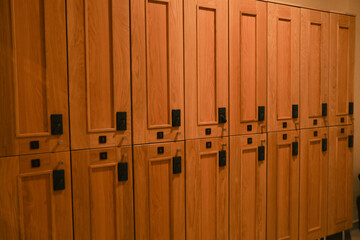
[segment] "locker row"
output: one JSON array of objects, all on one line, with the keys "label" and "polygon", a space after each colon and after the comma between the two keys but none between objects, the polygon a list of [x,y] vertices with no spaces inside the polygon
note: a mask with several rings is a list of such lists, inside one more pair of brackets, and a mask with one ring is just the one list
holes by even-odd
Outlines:
[{"label": "locker row", "polygon": [[2,46],[0,96],[0,156],[10,156],[109,147],[127,146],[141,144],[303,129],[328,126],[349,125],[353,123],[354,41],[354,16],[252,0],[108,0],[54,0],[51,5],[44,1],[26,0],[2,1],[0,10],[1,30],[0,42]]},{"label": "locker row", "polygon": [[71,162],[69,152],[29,155],[0,158],[0,184],[3,188],[0,197],[0,231],[2,239],[72,239],[74,234],[75,239],[151,239],[155,240],[170,239],[235,239],[317,239],[352,227],[352,202],[353,126],[340,126],[237,136],[222,138],[210,138],[122,147],[71,151]]}]

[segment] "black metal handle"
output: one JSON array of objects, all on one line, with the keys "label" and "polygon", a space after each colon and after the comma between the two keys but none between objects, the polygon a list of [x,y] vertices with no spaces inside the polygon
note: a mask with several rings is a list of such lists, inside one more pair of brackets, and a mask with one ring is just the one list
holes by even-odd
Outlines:
[{"label": "black metal handle", "polygon": [[177,127],[181,126],[181,110],[179,109],[174,109],[176,110],[172,110],[172,125],[173,127]]},{"label": "black metal handle", "polygon": [[121,162],[119,163],[118,164],[118,179],[119,183],[121,181],[127,181],[128,179],[128,163],[126,162]]},{"label": "black metal handle", "polygon": [[127,130],[127,112],[117,112],[116,115],[116,125],[117,131],[123,131]]},{"label": "black metal handle", "polygon": [[226,166],[226,152],[225,150],[221,150],[220,152],[219,150],[219,167],[223,167]]},{"label": "black metal handle", "polygon": [[258,149],[258,161],[264,161],[265,159],[265,146],[259,146]]},{"label": "black metal handle", "polygon": [[218,122],[219,124],[223,124],[227,122],[226,115],[226,108],[219,108],[218,111]]},{"label": "black metal handle", "polygon": [[298,142],[292,142],[292,156],[297,156],[298,154]]},{"label": "black metal handle", "polygon": [[177,157],[173,157],[173,174],[177,174],[181,173],[182,169],[181,161],[181,157],[179,156],[175,156]]},{"label": "black metal handle", "polygon": [[58,170],[53,170],[53,187],[54,191],[64,190],[65,188],[65,171],[62,169]]}]

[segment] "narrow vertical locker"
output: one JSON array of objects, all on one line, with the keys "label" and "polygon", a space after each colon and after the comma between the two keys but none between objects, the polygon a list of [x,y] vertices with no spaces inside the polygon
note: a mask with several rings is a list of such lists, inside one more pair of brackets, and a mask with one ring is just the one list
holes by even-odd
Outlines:
[{"label": "narrow vertical locker", "polygon": [[184,147],[184,141],[180,142],[175,142],[159,144],[140,145],[134,146],[134,154],[135,214],[135,237],[139,240],[185,240],[185,170]]},{"label": "narrow vertical locker", "polygon": [[300,85],[300,98],[301,102],[300,117],[300,128],[304,128],[321,127],[328,126],[329,114],[328,115],[329,105],[329,52],[330,36],[329,19],[330,13],[312,10],[302,8],[301,11],[301,36]]},{"label": "narrow vertical locker", "polygon": [[268,106],[267,113],[268,127],[268,131],[290,130],[299,129],[299,91],[299,79],[300,57],[299,53],[300,47],[300,8],[277,4],[272,3],[268,3],[268,92],[267,96]]},{"label": "narrow vertical locker", "polygon": [[71,155],[72,159],[73,194],[74,232],[75,239],[91,239],[96,240],[107,239],[130,240],[134,239],[133,194],[132,159],[132,147],[121,147],[119,148],[111,148],[91,150],[72,151]]},{"label": "narrow vertical locker", "polygon": [[116,0],[75,0],[67,2],[68,29],[69,89],[70,99],[71,149],[82,149],[131,145],[131,103],[130,80],[130,37],[129,14],[129,2]]},{"label": "narrow vertical locker", "polygon": [[327,235],[327,200],[328,179],[329,157],[329,146],[328,128],[313,128],[315,129],[300,130],[300,192],[299,239],[310,239],[308,240],[319,239]]},{"label": "narrow vertical locker", "polygon": [[230,184],[230,240],[249,239],[266,240],[266,181],[267,177],[266,152],[266,134],[253,134],[255,135],[231,136],[230,139]]},{"label": "narrow vertical locker", "polygon": [[267,50],[266,51],[267,33],[267,12],[266,3],[252,0],[248,1],[229,0],[229,74],[230,78],[229,87],[229,101],[230,135],[258,133],[266,131],[266,102]]},{"label": "narrow vertical locker", "polygon": [[62,240],[73,239],[72,218],[71,189],[70,156],[69,152],[61,152],[57,153],[41,154],[12,157],[0,158],[0,184],[1,188],[0,201],[0,217],[1,221],[0,228],[1,238],[9,240],[27,239],[32,240],[42,239],[57,240]]},{"label": "narrow vertical locker", "polygon": [[288,239],[293,240],[298,239],[299,227],[299,171],[299,131],[286,131],[280,132],[268,133],[268,171],[267,194],[267,240],[273,240]]},{"label": "narrow vertical locker", "polygon": [[209,139],[186,140],[186,239],[191,240],[199,240],[218,239],[216,240],[228,239],[229,233],[228,185],[229,167],[228,138],[207,138]]},{"label": "narrow vertical locker", "polygon": [[1,30],[0,43],[0,70],[1,74],[0,89],[0,157],[16,155],[66,151],[69,150],[68,103],[66,36],[65,0],[55,0],[50,3],[46,1],[24,0],[17,1],[2,1],[0,9]]},{"label": "narrow vertical locker", "polygon": [[354,99],[354,80],[355,30],[355,18],[356,17],[332,13],[330,15],[330,93],[329,95],[330,99],[330,107],[329,112],[330,122],[330,126],[351,124],[353,123]]},{"label": "narrow vertical locker", "polygon": [[184,140],[184,95],[183,62],[183,0],[130,0],[131,4],[131,31],[132,75],[132,94],[134,143],[137,144]]},{"label": "narrow vertical locker", "polygon": [[186,139],[209,137],[224,136],[228,135],[228,30],[228,0],[184,0],[184,12],[185,80],[186,137]]},{"label": "narrow vertical locker", "polygon": [[329,235],[352,228],[353,188],[353,143],[354,139],[353,134],[353,126],[344,126],[340,127],[329,127],[329,163],[328,208],[328,227],[327,234]]}]

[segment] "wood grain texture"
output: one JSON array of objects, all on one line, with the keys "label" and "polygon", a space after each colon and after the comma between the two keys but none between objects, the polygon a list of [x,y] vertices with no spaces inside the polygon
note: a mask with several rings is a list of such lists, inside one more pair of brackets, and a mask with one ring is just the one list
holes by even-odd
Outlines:
[{"label": "wood grain texture", "polygon": [[[260,133],[266,131],[266,116],[264,121],[258,121],[258,106],[267,107],[266,100],[267,53],[266,47],[267,43],[266,28],[267,30],[267,8],[265,2],[251,1],[240,1],[230,0],[229,3],[229,89],[229,99],[230,135]],[[250,124],[252,130],[247,130]]]},{"label": "wood grain texture", "polygon": [[[0,115],[3,116],[0,121],[0,156],[7,156],[23,154],[31,154],[48,152],[65,151],[69,149],[68,105],[66,43],[65,4],[65,0],[57,0],[49,4],[43,1],[12,1],[2,1],[1,13],[2,23],[1,29],[3,33],[1,37],[1,67],[2,71],[1,82],[1,94]],[[51,136],[50,114],[63,114],[63,135]],[[39,149],[35,150],[30,150],[30,141],[40,141],[46,144],[40,144]]]},{"label": "wood grain texture", "polygon": [[[300,47],[300,8],[293,7],[272,3],[268,3],[268,82],[267,101],[268,105],[267,109],[268,131],[275,131],[299,129],[299,118],[292,119],[292,105],[298,105],[300,100],[299,97],[299,79],[300,57],[299,53]],[[282,126],[286,123],[286,129]]]},{"label": "wood grain texture", "polygon": [[[245,239],[266,240],[266,196],[267,162],[266,158],[262,161],[258,161],[258,146],[267,146],[266,139],[266,134],[252,134],[254,135],[230,136],[230,194],[230,240]],[[252,138],[252,143],[248,143],[248,138]]]},{"label": "wood grain texture", "polygon": [[353,126],[343,126],[339,127],[329,127],[329,170],[328,193],[328,217],[327,234],[329,235],[352,228],[353,198],[353,148],[348,148],[348,136],[354,134],[354,130]]},{"label": "wood grain texture", "polygon": [[[212,239],[228,239],[229,235],[229,195],[228,187],[229,175],[229,163],[228,138],[206,138],[208,139],[190,140],[186,140],[186,239],[192,240],[199,239],[203,240]],[[219,167],[219,150],[226,150],[226,166]],[[206,147],[210,141],[211,147]]]},{"label": "wood grain texture", "polygon": [[[185,75],[185,103],[186,139],[227,136],[228,134],[228,122],[221,124],[218,123],[218,108],[226,108],[226,119],[228,120],[228,52],[228,0],[184,0],[184,15]],[[211,129],[211,133],[206,134],[206,129]]]},{"label": "wood grain texture", "polygon": [[329,41],[330,43],[329,13],[305,9],[301,9],[301,58],[300,62],[301,66],[300,77],[300,99],[301,103],[300,116],[300,128],[307,128],[328,126],[329,116],[329,112],[324,118],[322,115],[322,104],[327,104],[327,112],[329,107]]},{"label": "wood grain texture", "polygon": [[[171,239],[176,240],[185,239],[185,167],[184,142],[173,142],[171,143],[140,145],[134,146],[134,169],[135,223],[135,235],[136,239],[162,240]],[[181,157],[181,173],[173,174],[173,157]],[[163,148],[163,153],[159,153],[159,148]]]},{"label": "wood grain texture", "polygon": [[[131,0],[131,43],[132,47],[131,51],[132,55],[132,104],[133,108],[134,140],[135,144],[151,143],[169,141],[176,141],[184,139],[184,101],[183,56],[183,0],[166,0],[153,1]],[[177,127],[172,127],[172,110],[181,110],[181,126]],[[158,132],[163,132],[163,138],[156,137]]]},{"label": "wood grain texture", "polygon": [[[328,128],[316,128],[312,129],[300,130],[300,138],[301,142],[300,147],[300,200],[299,223],[299,239],[318,239],[327,235],[327,204],[329,155],[329,143]],[[327,138],[327,151],[322,151],[322,140]]]}]

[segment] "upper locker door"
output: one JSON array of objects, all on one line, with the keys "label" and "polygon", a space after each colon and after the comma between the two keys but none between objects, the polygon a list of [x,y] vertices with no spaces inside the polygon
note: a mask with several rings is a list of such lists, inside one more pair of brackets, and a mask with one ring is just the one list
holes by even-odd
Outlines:
[{"label": "upper locker door", "polygon": [[133,135],[135,144],[181,140],[184,139],[184,124],[183,55],[183,0],[131,0],[131,35],[132,57],[132,96],[134,133]]},{"label": "upper locker door", "polygon": [[300,8],[287,6],[278,4],[268,3],[268,92],[267,96],[268,100],[268,131],[290,130],[299,129],[299,98],[299,76],[300,60],[299,56],[300,38]]},{"label": "upper locker door", "polygon": [[0,90],[0,156],[4,156],[61,151],[69,150],[68,102],[66,35],[65,0],[44,1],[26,0],[17,0],[15,1],[2,1],[0,11],[1,30],[0,43],[0,69],[1,73]]},{"label": "upper locker door", "polygon": [[298,239],[298,235],[299,221],[298,219],[299,213],[299,136],[299,131],[286,131],[282,132],[268,133],[268,171],[267,194],[267,240],[282,240],[286,239],[290,240],[294,240]]},{"label": "upper locker door", "polygon": [[339,125],[353,124],[354,80],[354,58],[355,50],[354,52],[355,44],[355,17],[331,13],[330,16],[330,96],[330,107],[329,112],[330,122],[330,126]]},{"label": "upper locker door", "polygon": [[230,77],[229,88],[230,98],[229,96],[230,135],[257,133],[266,132],[266,118],[265,114],[266,104],[266,80],[267,72],[266,43],[267,35],[266,17],[267,11],[265,2],[255,1],[247,1],[229,0],[229,75]]},{"label": "upper locker door", "polygon": [[300,127],[303,128],[319,127],[328,126],[329,84],[329,32],[329,13],[305,9],[301,9],[301,51],[300,96],[301,102]]},{"label": "upper locker door", "polygon": [[354,132],[353,126],[344,126],[342,127],[330,127],[329,130],[329,156],[330,154],[329,161],[328,210],[328,228],[327,235],[329,235],[352,228],[353,198],[353,130]]},{"label": "upper locker door", "polygon": [[228,135],[228,116],[228,16],[228,0],[184,0],[184,18],[185,60],[185,98],[186,120],[186,139],[191,139],[205,137],[212,137]]},{"label": "upper locker door", "polygon": [[187,140],[186,143],[186,239],[191,240],[219,240],[228,239],[229,233],[228,220],[229,222],[228,181],[229,172],[228,161],[229,157],[228,150],[228,138],[208,138],[210,139]]},{"label": "upper locker door", "polygon": [[120,0],[72,0],[67,3],[68,22],[69,76],[71,136],[71,149],[77,149],[122,146],[131,144],[131,115],[130,68],[129,2]]},{"label": "upper locker door", "polygon": [[184,141],[176,142],[157,144],[140,145],[134,146],[134,180],[135,212],[135,236],[137,240],[185,240],[185,171],[184,148]]},{"label": "upper locker door", "polygon": [[328,148],[328,128],[318,128],[314,129],[301,130],[300,135],[301,144],[300,148],[301,152],[300,157],[300,196],[299,239],[310,239],[308,240],[319,239],[327,235],[327,198],[328,176],[329,159]]},{"label": "upper locker door", "polygon": [[248,239],[259,240],[266,240],[266,181],[267,177],[266,152],[266,134],[253,134],[255,135],[233,136],[230,137],[230,211],[230,240]]}]

